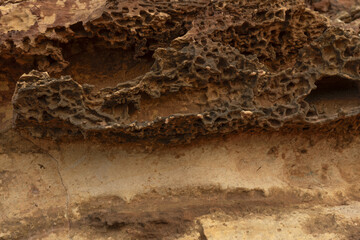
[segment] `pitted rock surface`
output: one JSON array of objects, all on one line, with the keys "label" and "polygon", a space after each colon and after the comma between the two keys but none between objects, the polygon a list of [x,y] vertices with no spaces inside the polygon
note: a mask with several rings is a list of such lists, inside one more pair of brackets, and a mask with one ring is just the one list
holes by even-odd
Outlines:
[{"label": "pitted rock surface", "polygon": [[46,0],[0,0],[0,240],[67,240],[162,239],[166,240],[287,239],[328,240],[360,240],[360,96],[359,91],[360,75],[360,0]]},{"label": "pitted rock surface", "polygon": [[4,35],[1,50],[3,69],[17,69],[3,76],[12,83],[20,76],[12,101],[14,108],[14,127],[41,138],[87,138],[116,139],[120,142],[150,139],[168,143],[186,142],[203,135],[222,134],[238,131],[263,130],[270,131],[317,128],[327,131],[340,123],[343,128],[357,132],[359,124],[360,102],[360,40],[356,31],[345,24],[338,24],[320,11],[312,10],[304,1],[142,1],[109,1],[90,18],[57,26],[49,25],[45,32],[18,31],[14,36]]}]

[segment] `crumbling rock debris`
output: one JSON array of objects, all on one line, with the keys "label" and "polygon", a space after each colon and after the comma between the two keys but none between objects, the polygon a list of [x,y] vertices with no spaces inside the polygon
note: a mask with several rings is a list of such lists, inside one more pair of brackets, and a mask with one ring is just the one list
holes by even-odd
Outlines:
[{"label": "crumbling rock debris", "polygon": [[[354,130],[358,130],[360,107],[359,89],[360,77],[360,39],[355,31],[335,24],[326,16],[307,7],[306,2],[298,0],[286,1],[151,1],[108,1],[97,17],[63,26],[51,26],[43,33],[39,32],[28,36],[26,31],[21,31],[13,36],[2,34],[1,50],[2,66],[17,69],[7,76],[13,82],[16,77],[20,77],[12,101],[14,109],[14,127],[41,138],[89,138],[116,139],[120,142],[152,139],[167,143],[186,142],[198,136],[259,129],[271,131],[285,129],[331,128],[331,124],[341,122]],[[107,50],[111,59],[104,64],[100,57]],[[132,61],[133,69],[126,65],[126,61]],[[92,62],[83,61],[93,55]],[[102,68],[110,69],[101,73],[102,70],[90,71]],[[107,72],[111,73],[111,77],[106,77]],[[88,70],[90,74],[83,74]]]}]

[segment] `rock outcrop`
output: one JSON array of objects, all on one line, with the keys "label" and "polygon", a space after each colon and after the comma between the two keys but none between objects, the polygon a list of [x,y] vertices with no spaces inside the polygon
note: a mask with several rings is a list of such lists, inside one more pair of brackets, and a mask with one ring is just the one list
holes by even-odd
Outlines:
[{"label": "rock outcrop", "polygon": [[[266,223],[274,228],[256,230],[265,232],[276,231],[274,239],[359,239],[360,235],[357,225],[360,220],[339,207],[346,203],[358,212],[359,185],[360,69],[360,3],[356,0],[285,1],[239,0],[186,0],[182,1],[132,0],[0,1],[0,164],[5,165],[0,171],[0,193],[7,194],[0,206],[6,216],[0,220],[0,239],[52,238],[57,239],[89,239],[88,230],[100,239],[226,239],[244,238],[255,239],[261,235],[247,233],[254,225]],[[10,189],[24,190],[14,180],[30,183],[29,195],[20,197]],[[14,199],[25,199],[18,211],[8,207]],[[224,229],[222,223],[233,227],[245,225],[240,234]],[[253,213],[262,215],[263,223],[246,218]],[[50,204],[62,203],[61,207],[47,206],[40,198],[53,199]],[[183,179],[177,171],[189,171],[188,179]],[[23,164],[32,170],[27,174],[20,169]],[[297,219],[288,226],[281,227],[292,218]],[[290,213],[281,213],[281,206],[287,208]],[[320,214],[310,213],[318,206]],[[197,167],[202,177],[195,178]],[[40,171],[44,178],[36,179]],[[166,154],[173,150],[174,156]]]},{"label": "rock outcrop", "polygon": [[[94,137],[104,139],[109,136],[124,141],[132,141],[140,139],[157,139],[163,142],[174,141],[188,141],[200,135],[217,134],[253,128],[276,130],[283,128],[305,128],[332,123],[355,117],[359,114],[359,63],[360,59],[359,36],[353,31],[348,31],[333,25],[329,19],[307,8],[300,1],[254,2],[213,2],[199,1],[182,3],[140,2],[129,4],[122,2],[110,2],[105,5],[101,16],[85,22],[78,22],[66,27],[48,28],[45,33],[30,39],[22,39],[19,46],[14,42],[8,50],[33,59],[38,69],[58,76],[53,77],[34,71],[21,77],[14,95],[15,127],[26,128],[33,136],[57,138],[64,137]],[[99,83],[103,88],[97,89],[87,83]],[[357,129],[352,120],[345,124]],[[63,74],[70,74],[70,77],[59,77]]]}]

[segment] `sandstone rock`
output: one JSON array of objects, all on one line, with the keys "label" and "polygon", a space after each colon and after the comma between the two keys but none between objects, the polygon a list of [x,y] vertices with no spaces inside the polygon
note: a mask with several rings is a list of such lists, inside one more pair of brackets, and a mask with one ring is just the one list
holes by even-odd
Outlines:
[{"label": "sandstone rock", "polygon": [[0,1],[0,212],[0,239],[296,239],[359,239],[360,157],[360,45],[359,28],[360,14],[358,1],[323,0],[317,1],[293,0],[260,1],[222,0],[151,1],[147,0],[22,1]]}]

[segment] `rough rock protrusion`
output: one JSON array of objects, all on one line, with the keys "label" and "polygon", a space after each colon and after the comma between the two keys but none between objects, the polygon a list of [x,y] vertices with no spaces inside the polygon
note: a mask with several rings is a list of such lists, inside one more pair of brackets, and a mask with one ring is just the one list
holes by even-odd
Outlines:
[{"label": "rough rock protrusion", "polygon": [[[360,76],[359,36],[353,31],[337,25],[321,14],[308,8],[300,1],[279,1],[274,2],[220,1],[207,2],[199,1],[182,3],[134,2],[125,6],[123,2],[109,2],[101,16],[88,22],[81,22],[65,27],[49,28],[45,35],[40,35],[29,49],[37,50],[40,41],[47,44],[48,55],[37,62],[38,70],[49,72],[52,77],[37,71],[23,75],[18,82],[13,101],[15,114],[15,128],[28,130],[33,136],[56,138],[67,137],[90,137],[115,138],[121,141],[133,141],[141,139],[155,139],[164,142],[179,142],[188,141],[198,136],[254,129],[276,130],[318,127],[331,129],[331,124],[342,121],[352,129],[357,129],[360,110],[359,86]],[[101,74],[91,74],[91,69],[84,61],[74,63],[75,56],[88,52],[101,56],[101,49],[107,50],[114,60],[103,65],[100,61],[92,63],[109,69],[109,74],[119,64],[123,64],[119,56],[132,56],[135,64],[145,64],[128,77],[120,74],[113,74],[109,86],[100,89],[90,85],[98,82],[103,87]],[[85,80],[80,77],[87,68],[90,72]],[[61,74],[71,74],[65,77]]]}]

